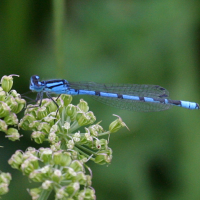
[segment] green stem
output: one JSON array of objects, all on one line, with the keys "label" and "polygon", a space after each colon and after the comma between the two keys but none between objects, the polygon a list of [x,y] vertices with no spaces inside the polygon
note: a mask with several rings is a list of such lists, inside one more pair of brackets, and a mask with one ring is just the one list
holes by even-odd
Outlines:
[{"label": "green stem", "polygon": [[52,191],[53,190],[42,190],[42,191],[39,198],[37,199],[40,200],[47,200],[49,196]]},{"label": "green stem", "polygon": [[77,121],[74,121],[69,130],[69,133],[72,133],[73,132],[80,127]]},{"label": "green stem", "polygon": [[[77,146],[78,148],[83,150],[90,154],[96,155],[96,152],[93,151],[89,149],[84,147],[84,146],[77,144],[75,144],[76,148]],[[86,155],[89,157],[87,154]]]},{"label": "green stem", "polygon": [[57,69],[56,70],[58,77],[62,77],[64,69],[64,58],[63,41],[63,33],[64,23],[65,5],[65,0],[53,0],[53,9],[54,17],[53,15],[54,21],[54,29],[55,47],[55,53]]},{"label": "green stem", "polygon": [[98,136],[98,137],[110,134],[110,131],[106,131],[108,132],[100,133]]}]

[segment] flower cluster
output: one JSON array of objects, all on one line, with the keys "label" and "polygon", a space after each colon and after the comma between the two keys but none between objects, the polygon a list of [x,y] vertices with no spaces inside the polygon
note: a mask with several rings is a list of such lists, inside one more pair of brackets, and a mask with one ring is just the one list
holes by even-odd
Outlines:
[{"label": "flower cluster", "polygon": [[[53,152],[61,150],[73,151],[77,152],[79,157],[84,160],[90,159],[99,164],[106,164],[111,162],[112,156],[112,150],[108,146],[108,141],[105,139],[99,139],[99,137],[118,131],[122,127],[126,126],[124,122],[119,117],[115,121],[111,123],[109,127],[109,131],[105,131],[99,124],[100,123],[92,124],[97,120],[93,113],[89,109],[88,103],[81,99],[77,106],[70,104],[72,100],[72,96],[63,94],[57,99],[54,98],[54,102],[50,99],[43,99],[40,107],[32,105],[29,105],[25,112],[25,116],[21,120],[18,126],[24,130],[29,130],[33,131],[31,137],[35,142],[40,144],[46,141],[48,141]],[[86,131],[82,132],[76,130],[83,126]]]},{"label": "flower cluster", "polygon": [[24,107],[26,102],[25,100],[21,98],[20,94],[17,93],[16,90],[11,90],[13,83],[13,76],[18,76],[16,75],[10,75],[8,76],[3,76],[1,80],[0,95],[0,131],[4,132],[8,138],[9,139],[12,141],[19,140],[20,136],[20,135],[17,129],[15,128],[13,128],[13,126],[17,126],[18,122],[18,119],[16,114],[20,112]]},{"label": "flower cluster", "polygon": [[53,188],[54,190],[56,199],[95,199],[95,195],[94,191],[91,187],[91,175],[85,175],[85,170],[84,163],[76,159],[72,159],[74,156],[74,152],[67,152],[62,150],[54,152],[49,148],[41,148],[37,151],[35,148],[29,147],[26,152],[24,152],[17,150],[12,156],[9,160],[9,163],[12,167],[22,171],[23,174],[28,176],[31,181],[42,183],[41,187],[37,188],[30,189],[29,192],[33,199],[45,199],[46,195],[47,197]]},{"label": "flower cluster", "polygon": [[[112,159],[112,151],[108,144],[108,140],[100,137],[113,133],[126,126],[120,117],[113,115],[118,118],[110,124],[108,131],[105,131],[99,122],[95,124],[96,118],[93,113],[89,109],[88,103],[81,99],[78,105],[71,104],[72,96],[63,94],[56,98],[39,100],[39,106],[35,105],[28,105],[25,111],[24,117],[20,121],[20,123],[17,122],[20,129],[32,131],[31,137],[36,143],[41,144],[45,142],[49,142],[49,148],[41,148],[37,150],[31,146],[24,152],[17,150],[9,160],[9,164],[14,168],[20,170],[24,175],[28,176],[30,180],[41,183],[40,187],[30,189],[29,193],[34,200],[39,199],[47,199],[52,190],[54,190],[56,200],[63,199],[71,200],[96,199],[95,192],[91,186],[92,178],[92,172],[86,163],[89,160],[101,165],[110,163]],[[9,95],[14,94],[11,91]]]},{"label": "flower cluster", "polygon": [[[86,164],[89,159],[96,163],[101,165],[110,163],[112,158],[112,151],[108,144],[108,139],[100,138],[102,136],[109,135],[117,131],[126,125],[121,118],[115,115],[117,119],[111,123],[107,131],[105,131],[99,122],[95,124],[96,118],[93,113],[89,109],[88,103],[81,99],[78,105],[71,104],[72,96],[63,94],[56,98],[39,100],[39,106],[35,105],[27,105],[24,116],[19,123],[16,114],[23,109],[26,103],[15,90],[11,90],[13,83],[13,75],[8,76],[3,76],[1,80],[0,95],[0,130],[6,133],[8,138],[13,141],[20,139],[19,131],[14,127],[18,125],[18,129],[20,128],[24,130],[32,131],[31,137],[36,143],[41,144],[45,142],[49,142],[49,148],[41,148],[37,150],[31,146],[24,152],[17,150],[8,161],[12,168],[18,169],[32,181],[41,183],[39,187],[30,189],[29,193],[34,200],[39,199],[47,199],[50,193],[54,190],[56,200],[65,199],[69,200],[96,199],[95,190],[91,187],[92,181],[92,171]],[[8,191],[8,187],[11,177],[9,173],[0,173],[0,195],[4,194]]]},{"label": "flower cluster", "polygon": [[10,173],[8,173],[0,172],[0,195],[4,195],[5,194],[9,191],[8,186],[10,183],[11,177]]}]

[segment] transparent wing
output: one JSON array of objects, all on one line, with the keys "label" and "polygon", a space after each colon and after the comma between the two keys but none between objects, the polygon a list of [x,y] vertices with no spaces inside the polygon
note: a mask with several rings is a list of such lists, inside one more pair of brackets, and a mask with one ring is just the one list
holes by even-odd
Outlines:
[{"label": "transparent wing", "polygon": [[115,107],[126,110],[134,111],[147,112],[151,112],[160,111],[168,109],[172,107],[172,105],[159,103],[144,102],[129,100],[125,99],[113,98],[108,97],[92,96],[94,99],[102,103],[110,106]]},{"label": "transparent wing", "polygon": [[114,93],[127,95],[131,95],[143,97],[162,98],[166,98],[169,96],[169,92],[164,88],[160,86],[156,85],[149,85],[129,84],[100,84],[92,82],[69,82],[69,87],[74,89],[83,90],[87,90],[105,92]]}]

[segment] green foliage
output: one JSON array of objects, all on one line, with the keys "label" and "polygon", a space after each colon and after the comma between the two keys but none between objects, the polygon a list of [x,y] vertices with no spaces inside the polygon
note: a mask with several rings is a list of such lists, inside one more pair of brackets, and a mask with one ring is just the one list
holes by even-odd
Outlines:
[{"label": "green foliage", "polygon": [[[92,81],[104,83],[124,83],[155,84],[163,86],[169,90],[171,99],[178,99],[200,102],[199,93],[199,1],[195,0],[172,0],[164,1],[160,0],[144,1],[83,1],[67,1],[67,13],[64,20],[63,41],[64,67],[63,71],[59,71],[55,60],[52,25],[52,8],[49,1],[6,0],[2,2],[0,16],[1,27],[0,38],[0,62],[2,75],[14,73],[20,74],[20,80],[16,79],[16,89],[21,94],[28,91],[29,77],[36,73],[44,79],[63,78],[75,81]],[[87,101],[99,119],[104,119],[100,125],[107,127],[111,112],[121,116],[128,126],[131,132],[123,132],[119,134],[113,134],[110,142],[115,156],[110,167],[100,168],[94,165],[93,170],[95,177],[93,183],[98,199],[199,199],[200,155],[199,120],[199,112],[186,110],[179,108],[174,108],[168,111],[157,113],[142,113],[122,111],[92,102],[88,97]],[[27,199],[21,191],[21,187],[26,188],[28,183],[24,177],[19,177],[12,181],[10,194],[7,194],[6,199],[13,199],[17,196],[21,199]],[[13,153],[13,149],[9,148],[0,151],[2,157],[10,158]],[[2,138],[1,145],[18,149],[17,143],[7,144],[7,139]],[[25,136],[19,140],[24,142],[24,147],[30,146],[29,137]],[[8,172],[9,166],[1,164]],[[74,97],[74,102],[78,101]]]}]

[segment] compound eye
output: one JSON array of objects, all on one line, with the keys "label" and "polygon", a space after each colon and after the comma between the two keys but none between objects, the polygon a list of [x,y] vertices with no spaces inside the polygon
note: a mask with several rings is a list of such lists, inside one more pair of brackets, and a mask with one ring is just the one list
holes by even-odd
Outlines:
[{"label": "compound eye", "polygon": [[39,80],[39,76],[35,75],[34,74],[31,78],[31,85],[35,85],[36,86],[40,85]]},{"label": "compound eye", "polygon": [[30,78],[35,81],[39,81],[40,77],[36,75],[34,75]]},{"label": "compound eye", "polygon": [[36,75],[35,74],[35,80],[36,78],[39,82],[40,77]]},{"label": "compound eye", "polygon": [[30,90],[38,92],[41,92],[44,88],[44,84],[43,83],[39,81],[39,76],[35,75],[33,75],[30,80],[30,87],[29,85]]}]

